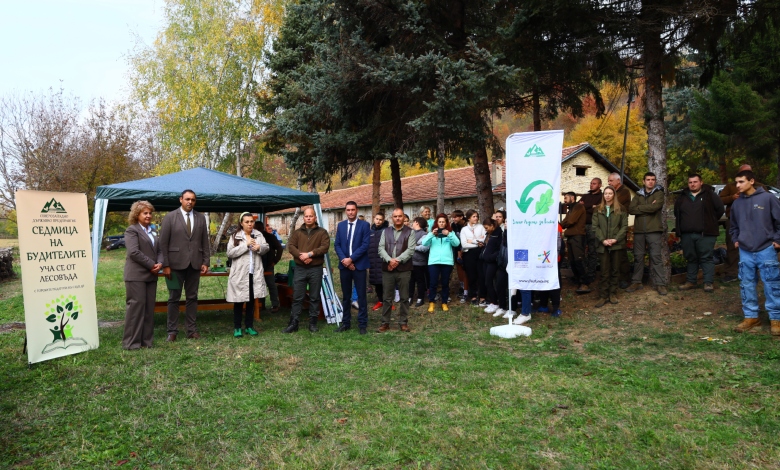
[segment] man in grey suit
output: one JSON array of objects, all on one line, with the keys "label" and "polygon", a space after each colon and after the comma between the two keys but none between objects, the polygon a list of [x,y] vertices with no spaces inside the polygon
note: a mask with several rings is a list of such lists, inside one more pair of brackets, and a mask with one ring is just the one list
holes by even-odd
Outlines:
[{"label": "man in grey suit", "polygon": [[168,335],[167,341],[171,342],[176,340],[178,332],[179,302],[183,286],[186,297],[186,312],[185,323],[188,338],[195,339],[201,338],[195,326],[200,275],[207,272],[210,259],[210,249],[207,223],[204,215],[193,210],[197,199],[193,190],[183,190],[180,199],[181,207],[168,213],[163,220],[160,235],[160,244],[163,255],[163,272],[169,280],[173,274],[178,280],[178,289],[169,289],[167,328]]}]

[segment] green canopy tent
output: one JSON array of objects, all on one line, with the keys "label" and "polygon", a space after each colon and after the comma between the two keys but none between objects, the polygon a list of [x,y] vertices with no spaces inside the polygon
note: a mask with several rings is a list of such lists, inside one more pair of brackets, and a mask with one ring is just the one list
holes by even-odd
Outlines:
[{"label": "green canopy tent", "polygon": [[320,205],[319,194],[305,192],[203,168],[196,168],[162,176],[98,187],[96,193],[92,237],[93,271],[96,278],[106,214],[109,211],[129,211],[133,203],[139,200],[147,200],[159,211],[169,211],[180,207],[179,198],[183,190],[190,189],[196,193],[197,199],[196,209],[200,212],[242,212],[246,211],[263,214],[282,209],[313,204],[321,225],[323,220]]}]

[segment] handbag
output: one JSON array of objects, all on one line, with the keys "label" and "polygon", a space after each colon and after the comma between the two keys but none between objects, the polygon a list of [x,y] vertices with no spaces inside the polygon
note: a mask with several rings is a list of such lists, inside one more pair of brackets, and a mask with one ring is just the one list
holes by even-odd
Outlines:
[{"label": "handbag", "polygon": [[502,237],[502,241],[497,257],[497,264],[499,268],[504,269],[508,266],[508,251],[506,243],[506,230],[503,231]]},{"label": "handbag", "polygon": [[507,247],[506,246],[502,244],[499,250],[497,257],[497,264],[499,268],[505,268],[507,267],[508,259]]}]

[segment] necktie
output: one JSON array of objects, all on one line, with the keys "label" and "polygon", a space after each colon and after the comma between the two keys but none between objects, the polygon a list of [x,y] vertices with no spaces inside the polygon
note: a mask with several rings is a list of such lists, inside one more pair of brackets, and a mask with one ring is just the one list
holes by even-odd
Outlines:
[{"label": "necktie", "polygon": [[348,234],[349,252],[350,257],[352,253],[352,233],[353,223],[350,222],[349,225]]},{"label": "necktie", "polygon": [[187,216],[186,221],[188,236],[191,236],[192,232],[192,227],[191,223],[190,214],[191,213],[187,212]]}]

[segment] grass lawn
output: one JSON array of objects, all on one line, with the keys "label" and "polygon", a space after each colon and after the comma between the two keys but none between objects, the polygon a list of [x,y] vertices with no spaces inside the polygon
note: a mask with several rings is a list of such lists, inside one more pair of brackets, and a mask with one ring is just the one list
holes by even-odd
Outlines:
[{"label": "grass lawn", "polygon": [[[775,401],[780,389],[780,343],[770,337],[767,326],[753,334],[735,335],[730,330],[740,319],[739,286],[732,282],[707,295],[700,290],[661,297],[649,290],[621,295],[619,304],[594,310],[595,295],[576,297],[567,284],[560,319],[534,313],[532,337],[505,341],[488,335],[489,327],[500,323],[480,310],[457,304],[448,314],[412,309],[409,333],[373,334],[380,317],[370,313],[370,334],[362,337],[354,330],[338,335],[321,322],[319,333],[280,334],[289,311],[263,317],[258,338],[232,338],[232,311],[200,313],[198,323],[203,340],[165,343],[165,315],[157,315],[154,349],[128,352],[121,349],[122,327],[102,327],[100,349],[28,367],[22,351],[23,331],[0,333],[0,468],[311,468],[780,468],[780,413]],[[99,320],[112,321],[123,319],[124,287],[121,279],[124,250],[102,254],[97,286]],[[20,281],[0,283],[0,325],[24,320]],[[200,297],[222,296],[225,281],[213,278],[204,280]],[[163,282],[157,299],[165,299]]]}]

